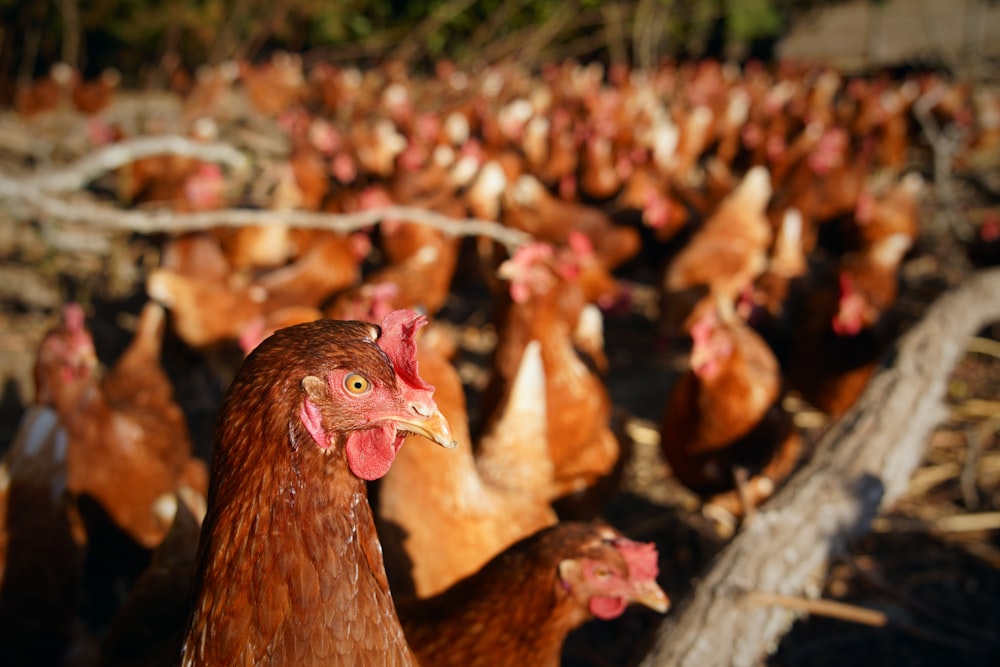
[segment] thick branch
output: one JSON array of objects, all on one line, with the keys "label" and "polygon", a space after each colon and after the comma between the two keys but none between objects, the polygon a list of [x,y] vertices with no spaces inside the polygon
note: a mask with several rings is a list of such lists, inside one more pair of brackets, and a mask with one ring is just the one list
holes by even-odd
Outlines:
[{"label": "thick branch", "polygon": [[642,664],[647,667],[659,665],[708,667],[758,665],[761,657],[773,650],[794,619],[783,607],[754,605],[747,591],[801,597],[822,574],[831,554],[843,549],[848,541],[866,532],[874,515],[901,495],[923,455],[928,436],[946,413],[942,401],[949,374],[962,356],[968,338],[988,322],[1000,319],[1000,268],[973,275],[964,285],[940,298],[922,319],[898,343],[891,366],[878,373],[854,408],[826,433],[810,463],[752,518],[714,562],[690,598],[659,629],[655,645]]}]

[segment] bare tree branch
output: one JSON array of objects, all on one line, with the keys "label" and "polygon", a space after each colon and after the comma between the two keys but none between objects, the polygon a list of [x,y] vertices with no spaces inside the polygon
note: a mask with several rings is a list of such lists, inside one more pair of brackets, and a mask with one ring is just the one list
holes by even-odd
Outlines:
[{"label": "bare tree branch", "polygon": [[526,233],[506,227],[494,221],[479,219],[456,219],[424,209],[400,206],[394,206],[346,214],[324,213],[298,210],[280,211],[241,209],[228,209],[190,213],[179,213],[169,209],[125,211],[80,200],[68,201],[51,196],[37,188],[22,185],[13,185],[11,181],[0,178],[0,198],[20,200],[45,218],[87,224],[100,229],[137,232],[143,234],[204,230],[220,227],[236,227],[271,224],[278,222],[299,228],[327,229],[345,233],[368,227],[386,219],[394,219],[426,225],[456,236],[485,236],[497,241],[511,251],[532,238]]},{"label": "bare tree branch", "polygon": [[76,0],[57,0],[56,5],[63,19],[63,35],[61,55],[62,61],[74,69],[79,69],[80,46],[82,31],[79,9]]},{"label": "bare tree branch", "polygon": [[348,214],[323,213],[297,210],[277,212],[264,210],[232,209],[187,213],[179,213],[168,209],[152,210],[122,210],[83,199],[65,200],[54,195],[80,190],[95,177],[144,157],[167,154],[181,155],[208,161],[221,162],[243,169],[250,163],[243,154],[228,144],[205,144],[179,136],[139,138],[109,145],[65,167],[45,170],[21,179],[0,174],[0,199],[22,204],[40,217],[53,220],[84,223],[100,229],[148,233],[189,231],[223,227],[270,224],[277,220],[295,227],[329,229],[344,232],[365,228],[387,218],[399,219],[431,226],[453,235],[466,236],[485,236],[505,245],[510,251],[533,238],[526,233],[505,227],[495,221],[479,219],[456,219],[421,208],[394,206]]},{"label": "bare tree branch", "polygon": [[168,135],[169,136],[142,137],[107,145],[68,165],[58,168],[50,168],[23,179],[13,179],[0,175],[0,192],[5,193],[16,190],[17,185],[52,192],[68,192],[78,190],[100,175],[140,159],[157,155],[169,154],[195,158],[200,160],[224,163],[238,169],[247,167],[249,162],[243,154],[228,144],[218,143],[209,144],[195,141],[182,136]]}]

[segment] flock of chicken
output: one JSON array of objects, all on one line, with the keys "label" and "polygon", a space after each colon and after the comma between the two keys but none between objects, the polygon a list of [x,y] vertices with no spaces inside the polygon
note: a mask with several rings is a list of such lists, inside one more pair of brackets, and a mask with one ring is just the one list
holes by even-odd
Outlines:
[{"label": "flock of chicken", "polygon": [[[603,319],[629,307],[630,293],[615,274],[641,263],[658,262],[659,336],[666,349],[686,356],[686,369],[664,400],[659,444],[675,476],[713,507],[738,518],[770,496],[798,463],[802,440],[781,400],[791,390],[834,418],[852,405],[893,336],[898,269],[920,230],[921,176],[906,172],[915,105],[933,98],[925,112],[975,134],[962,160],[1000,148],[1000,100],[927,73],[903,79],[847,77],[831,69],[710,63],[666,64],[651,73],[573,63],[543,67],[538,75],[502,66],[471,75],[442,62],[432,78],[414,78],[398,63],[364,71],[319,64],[305,72],[298,58],[280,53],[263,65],[231,64],[172,76],[192,136],[210,141],[247,117],[267,119],[288,138],[288,155],[261,175],[274,224],[171,234],[146,282],[147,302],[127,352],[102,375],[83,309],[72,303],[38,348],[35,395],[4,465],[1,616],[3,664],[172,664],[301,664],[555,665],[567,633],[591,617],[614,619],[632,601],[665,612],[656,551],[593,519],[618,484],[626,441],[604,381]],[[187,426],[159,357],[167,323],[188,346],[207,354],[238,343],[247,355],[221,408],[211,471],[193,453]],[[246,205],[250,193],[232,191],[220,166],[188,157],[162,156],[137,160],[114,175],[119,197],[126,204],[200,211]],[[472,416],[454,359],[459,344],[453,329],[434,321],[456,291],[474,281],[489,289],[496,340],[488,383]],[[449,229],[393,218],[352,232],[294,228],[282,222],[282,211],[355,212],[402,204],[517,229],[533,238],[512,251],[486,235],[468,243]],[[28,119],[68,106],[88,115],[94,145],[126,139],[127,132],[101,115],[115,100],[116,77],[85,83],[66,67],[22,89],[16,107]],[[379,480],[374,514],[367,503],[366,481]]]}]

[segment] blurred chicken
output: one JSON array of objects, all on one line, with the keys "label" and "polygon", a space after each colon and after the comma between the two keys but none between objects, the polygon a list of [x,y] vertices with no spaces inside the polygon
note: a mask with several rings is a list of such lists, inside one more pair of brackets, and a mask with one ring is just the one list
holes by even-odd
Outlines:
[{"label": "blurred chicken", "polygon": [[[46,404],[52,396],[43,386],[36,390],[46,399],[28,408],[0,469],[0,624],[3,640],[0,644],[0,661],[11,666],[57,665],[74,640],[74,622],[80,601],[84,564],[84,539],[67,487],[67,433],[54,409]],[[66,332],[57,330],[47,335],[38,359],[38,377],[48,378],[48,365],[55,361],[49,352],[61,346],[74,344]]]},{"label": "blurred chicken", "polygon": [[267,297],[266,291],[259,286],[231,285],[227,280],[207,279],[196,276],[189,276],[164,268],[152,270],[147,278],[146,287],[149,297],[170,310],[172,327],[183,341],[194,348],[205,347],[229,340],[237,340],[249,329],[259,326],[265,314],[264,303]]},{"label": "blurred chicken", "polygon": [[836,266],[818,277],[805,297],[793,331],[789,365],[789,381],[812,405],[834,417],[842,415],[856,400],[872,375],[877,361],[894,337],[897,324],[892,310],[898,294],[898,274],[901,261],[913,242],[907,234],[897,233],[878,240],[870,246],[844,256]]},{"label": "blurred chicken", "polygon": [[620,265],[635,255],[639,249],[639,236],[634,229],[613,224],[609,217],[598,209],[580,204],[561,200],[550,193],[538,179],[530,175],[522,175],[503,193],[503,221],[505,225],[527,232],[540,240],[558,244],[566,243],[571,232],[578,231],[589,239],[596,255],[604,266],[610,270]]},{"label": "blurred chicken", "polygon": [[[660,446],[676,477],[711,504],[739,517],[768,498],[778,484],[790,474],[799,456],[802,440],[780,403],[782,379],[777,361],[764,340],[730,311],[721,315],[709,310],[695,322],[691,330],[693,345],[690,355],[690,369],[680,377],[668,397],[660,429]],[[747,479],[737,486],[737,475],[744,472]]]},{"label": "blurred chicken", "polygon": [[509,297],[498,320],[498,344],[494,353],[492,377],[483,397],[482,408],[484,414],[493,414],[504,389],[513,380],[525,349],[533,339],[539,342],[546,381],[547,437],[554,475],[547,490],[547,498],[554,499],[573,494],[591,495],[602,492],[599,483],[611,484],[619,455],[619,442],[611,428],[611,405],[607,390],[575,343],[580,325],[595,324],[581,317],[585,304],[582,289],[576,279],[580,272],[570,247],[558,253],[552,245],[535,243],[523,246],[500,267],[498,275],[509,282]]},{"label": "blurred chicken", "polygon": [[[384,257],[383,267],[364,277],[364,285],[394,284],[398,290],[392,302],[395,308],[419,308],[431,317],[445,305],[459,257],[460,238],[429,226],[393,218],[382,220],[379,229],[380,246]],[[358,197],[361,209],[386,207],[395,204],[426,208],[452,217],[461,217],[465,212],[455,198],[432,196],[432,200],[393,201],[387,192],[379,188],[368,188]],[[358,295],[349,295],[344,298],[354,298]]]},{"label": "blurred chicken", "polygon": [[663,306],[661,316],[661,331],[668,336],[679,336],[707,309],[712,309],[719,301],[733,305],[767,266],[767,252],[772,240],[771,225],[763,213],[771,195],[770,177],[764,167],[755,167],[748,172],[736,188],[718,207],[667,266],[663,283]]},{"label": "blurred chicken", "polygon": [[[171,311],[173,328],[188,345],[201,348],[226,341],[259,339],[262,332],[274,328],[274,324],[287,316],[286,309],[319,308],[334,294],[356,284],[360,277],[360,264],[369,253],[370,242],[366,233],[346,235],[325,231],[293,230],[288,238],[302,248],[301,253],[291,262],[248,278],[246,271],[235,271],[223,253],[218,241],[209,236],[185,237],[170,241],[164,254],[163,266],[152,271],[147,278],[147,293]],[[285,239],[285,229],[280,236]]]},{"label": "blurred chicken", "polygon": [[84,324],[82,309],[74,305],[66,307],[64,327],[68,343],[51,344],[40,351],[40,385],[58,413],[68,438],[67,465],[67,485],[73,496],[87,496],[98,502],[115,524],[139,544],[150,549],[160,543],[172,521],[176,505],[171,501],[178,488],[187,487],[202,495],[207,492],[207,468],[201,460],[192,457],[186,421],[173,396],[173,389],[159,362],[165,315],[161,307],[149,302],[141,312],[133,340],[103,380],[98,381],[93,344]]},{"label": "blurred chicken", "polygon": [[870,246],[887,237],[901,233],[915,243],[920,231],[920,202],[925,189],[923,178],[918,173],[909,173],[897,183],[878,190],[870,187],[863,190],[858,198],[854,215],[846,235],[850,237],[854,247]]},{"label": "blurred chicken", "polygon": [[783,212],[782,220],[769,255],[767,269],[756,279],[751,293],[737,304],[738,313],[768,342],[772,349],[783,355],[790,333],[792,310],[801,295],[809,269],[807,256],[803,244],[803,230],[804,222],[798,209],[790,208]]},{"label": "blurred chicken", "polygon": [[300,56],[277,50],[268,61],[257,66],[246,63],[239,64],[240,80],[252,105],[258,112],[268,116],[274,117],[294,106],[302,100],[305,88],[305,82]]},{"label": "blurred chicken", "polygon": [[[803,159],[794,166],[774,197],[773,208],[780,211],[794,206],[803,216],[803,242],[807,254],[813,250],[817,242],[819,226],[843,216],[851,216],[854,212],[871,169],[874,144],[869,141],[856,150],[852,146],[851,137],[843,127],[825,128]],[[811,125],[803,132],[810,132]]]},{"label": "blurred chicken", "polygon": [[670,180],[663,178],[649,162],[634,167],[631,175],[616,200],[616,205],[622,209],[640,211],[642,223],[652,229],[657,240],[666,243],[688,225],[691,215],[686,204],[676,193]]},{"label": "blurred chicken", "polygon": [[380,482],[378,496],[378,523],[392,589],[395,596],[414,594],[421,598],[434,595],[473,572],[510,544],[556,521],[555,513],[539,490],[552,478],[545,434],[545,386],[537,342],[527,348],[504,412],[484,438],[498,440],[488,445],[500,451],[491,460],[493,468],[483,475],[474,459],[465,395],[458,373],[444,354],[420,338],[417,357],[421,376],[435,387],[435,401],[447,419],[458,446],[454,451],[429,452],[423,447],[409,443],[401,449],[389,474]]},{"label": "blurred chicken", "polygon": [[512,545],[473,574],[437,596],[428,599],[399,602],[399,612],[405,635],[421,664],[427,667],[504,667],[508,666],[557,667],[560,663],[562,646],[568,633],[592,617],[607,620],[619,617],[630,603],[639,603],[663,614],[670,602],[655,580],[658,574],[657,552],[653,545],[630,541],[619,532],[603,524],[566,522],[547,528]]},{"label": "blurred chicken", "polygon": [[164,667],[177,664],[190,597],[190,583],[193,577],[195,560],[204,507],[196,514],[183,498],[178,498],[175,519],[163,541],[154,552],[150,564],[138,578],[112,619],[101,649],[99,667]]},{"label": "blurred chicken", "polygon": [[223,172],[217,164],[201,162],[193,158],[177,155],[159,155],[139,159],[119,169],[118,192],[120,199],[129,204],[151,203],[165,204],[177,211],[187,212],[219,209],[225,205]]},{"label": "blurred chicken", "polygon": [[371,246],[368,235],[362,232],[346,235],[333,232],[319,231],[308,236],[308,241],[299,257],[290,264],[265,272],[255,282],[255,286],[263,289],[267,296],[265,311],[294,306],[319,307],[333,294],[359,283],[361,262],[368,256]]},{"label": "blurred chicken", "polygon": [[68,64],[59,62],[53,65],[48,76],[43,77],[36,80],[18,81],[15,92],[14,107],[19,114],[26,118],[31,118],[41,113],[54,111],[60,109],[68,109],[71,103],[72,88],[79,75]]},{"label": "blurred chicken", "polygon": [[121,81],[121,74],[117,69],[109,68],[102,71],[96,79],[89,81],[80,81],[72,88],[71,97],[74,108],[84,114],[95,114],[107,108],[113,101]]}]

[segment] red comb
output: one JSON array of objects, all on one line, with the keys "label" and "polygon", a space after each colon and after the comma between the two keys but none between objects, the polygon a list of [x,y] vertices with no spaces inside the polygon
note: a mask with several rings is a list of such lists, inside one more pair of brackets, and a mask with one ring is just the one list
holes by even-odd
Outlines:
[{"label": "red comb", "polygon": [[594,249],[590,238],[578,230],[573,230],[568,237],[568,246],[572,249],[573,253],[579,257],[587,257],[594,254]]},{"label": "red comb", "polygon": [[73,332],[79,332],[84,329],[85,317],[83,309],[78,303],[72,302],[65,305],[63,316],[66,328]]},{"label": "red comb", "polygon": [[654,543],[642,543],[633,541],[626,538],[620,538],[615,541],[614,545],[623,556],[629,568],[629,579],[633,581],[651,581],[656,579],[659,573],[658,562],[658,553]]},{"label": "red comb", "polygon": [[554,251],[553,247],[549,244],[541,242],[531,242],[518,247],[514,254],[513,259],[514,264],[523,269],[538,264],[543,263],[549,260],[553,257]]},{"label": "red comb", "polygon": [[697,344],[704,344],[710,339],[712,332],[718,327],[718,317],[714,311],[706,311],[690,328],[690,334],[693,341]]},{"label": "red comb", "polygon": [[854,281],[851,275],[846,272],[841,272],[839,275],[839,285],[841,298],[849,295],[855,293]]},{"label": "red comb", "polygon": [[391,360],[398,376],[406,384],[416,389],[432,391],[433,386],[425,382],[418,374],[415,337],[416,331],[427,323],[427,318],[411,310],[400,309],[388,313],[381,322],[382,333],[377,342],[379,346]]}]

